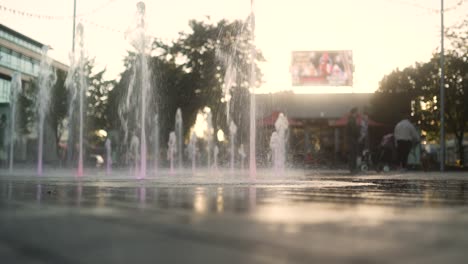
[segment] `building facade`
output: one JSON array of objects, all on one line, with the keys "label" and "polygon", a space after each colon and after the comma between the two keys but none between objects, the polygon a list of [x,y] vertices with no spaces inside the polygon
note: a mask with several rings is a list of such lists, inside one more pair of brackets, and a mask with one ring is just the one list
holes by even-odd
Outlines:
[{"label": "building facade", "polygon": [[[269,140],[274,129],[275,116],[280,112],[286,115],[289,120],[289,129],[288,158],[289,162],[298,165],[305,162],[309,162],[318,165],[328,166],[339,163],[343,164],[347,157],[346,131],[345,127],[350,108],[357,107],[360,113],[370,106],[370,100],[373,94],[369,93],[323,94],[297,94],[290,92],[283,92],[271,94],[256,94],[258,136],[260,142],[258,147],[268,153],[269,145]],[[370,138],[373,146],[377,145],[382,133],[391,128],[383,125],[370,128]]]},{"label": "building facade", "polygon": [[[42,49],[45,45],[0,23],[0,116],[8,121],[6,122],[10,124],[11,87],[12,75],[16,72],[21,74],[21,80],[23,89],[27,89],[31,86],[34,79],[38,77],[40,68],[40,63],[42,55]],[[9,125],[3,125],[0,142],[0,147],[4,150],[10,139],[10,137],[6,128]],[[17,151],[18,159],[26,159],[25,155],[20,154],[26,152],[27,139],[16,138],[18,142],[18,146],[23,151]],[[64,71],[68,71],[68,66],[53,59],[52,65],[55,69],[59,69]],[[1,153],[0,158],[5,159],[5,153]],[[34,137],[34,133],[28,137]]]}]

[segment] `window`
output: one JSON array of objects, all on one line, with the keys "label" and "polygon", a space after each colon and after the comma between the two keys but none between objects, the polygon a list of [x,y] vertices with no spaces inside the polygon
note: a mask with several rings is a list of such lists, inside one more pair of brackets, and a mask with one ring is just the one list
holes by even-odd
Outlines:
[{"label": "window", "polygon": [[33,62],[33,67],[32,72],[34,76],[38,76],[39,72],[39,63],[37,62]]},{"label": "window", "polygon": [[27,41],[20,38],[14,36],[6,32],[2,31],[0,31],[0,37],[6,39],[11,42],[15,43],[18,45],[23,46],[23,47],[38,53],[41,53],[41,48]]},{"label": "window", "polygon": [[24,67],[25,58],[22,54],[18,54],[18,70],[23,71],[24,71],[24,69],[25,65]]},{"label": "window", "polygon": [[19,54],[17,52],[13,51],[12,50],[11,57],[11,67],[14,69],[18,69],[19,65]]},{"label": "window", "polygon": [[10,81],[4,79],[0,79],[0,103],[9,103],[10,99]]},{"label": "window", "polygon": [[23,56],[24,60],[23,64],[23,68],[26,73],[33,74],[32,67],[32,62],[30,58],[26,57]]},{"label": "window", "polygon": [[0,47],[0,64],[13,70],[14,70],[31,75],[37,76],[39,71],[39,62],[33,59],[11,50],[4,47]]},{"label": "window", "polygon": [[11,59],[10,50],[3,47],[0,47],[0,54],[1,58],[0,59],[0,63],[7,66],[11,63]]}]

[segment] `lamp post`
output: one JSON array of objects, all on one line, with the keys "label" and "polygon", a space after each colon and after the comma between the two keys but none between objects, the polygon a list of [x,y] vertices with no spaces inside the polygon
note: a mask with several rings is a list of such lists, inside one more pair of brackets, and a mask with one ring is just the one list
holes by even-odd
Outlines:
[{"label": "lamp post", "polygon": [[441,12],[440,10],[441,18],[441,40],[440,63],[440,70],[441,74],[440,83],[440,171],[444,173],[445,167],[445,123],[444,113],[445,109],[445,99],[444,76],[444,2],[445,1],[441,0]]},{"label": "lamp post", "polygon": [[74,4],[73,17],[73,37],[72,48],[72,52],[74,52],[75,48],[75,29],[76,25],[75,27],[76,19],[76,0],[74,0]]}]

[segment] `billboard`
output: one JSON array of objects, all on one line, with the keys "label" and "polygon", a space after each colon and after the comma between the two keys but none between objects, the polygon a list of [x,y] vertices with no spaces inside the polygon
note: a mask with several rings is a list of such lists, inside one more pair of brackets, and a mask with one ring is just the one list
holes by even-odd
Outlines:
[{"label": "billboard", "polygon": [[353,70],[352,51],[348,50],[346,51],[292,51],[292,58],[291,68],[292,80],[292,84],[295,86],[352,86],[353,76]]}]

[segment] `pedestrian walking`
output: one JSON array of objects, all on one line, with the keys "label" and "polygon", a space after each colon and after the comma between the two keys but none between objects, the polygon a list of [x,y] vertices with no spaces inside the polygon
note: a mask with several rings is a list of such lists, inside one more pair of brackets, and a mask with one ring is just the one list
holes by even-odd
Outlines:
[{"label": "pedestrian walking", "polygon": [[347,124],[346,131],[348,146],[348,162],[350,173],[353,174],[357,173],[357,160],[359,149],[360,126],[358,124],[357,120],[357,116],[358,108],[352,108],[349,115]]},{"label": "pedestrian walking", "polygon": [[418,132],[414,126],[410,121],[410,116],[407,114],[405,114],[403,119],[395,126],[394,132],[395,144],[396,142],[398,160],[400,168],[403,172],[407,170],[407,165],[408,155],[410,151],[414,144],[420,141],[420,136]]}]

